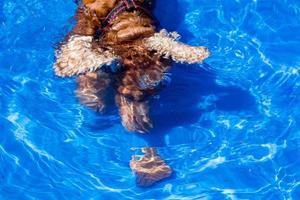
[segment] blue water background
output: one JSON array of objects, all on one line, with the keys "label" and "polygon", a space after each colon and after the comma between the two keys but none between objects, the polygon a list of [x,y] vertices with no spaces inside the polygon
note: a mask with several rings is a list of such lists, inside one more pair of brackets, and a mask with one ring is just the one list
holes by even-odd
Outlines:
[{"label": "blue water background", "polygon": [[[77,6],[70,0],[0,0],[0,199],[137,199],[276,199],[300,199],[300,131],[299,127],[300,113],[300,80],[299,76],[300,58],[300,1],[293,0],[159,0],[154,12],[160,22],[160,26],[180,33],[183,41],[191,44],[208,46],[212,53],[211,57],[202,65],[174,65],[169,86],[160,94],[152,104],[152,114],[156,128],[147,137],[126,132],[121,125],[117,110],[114,106],[107,115],[100,115],[79,104],[74,94],[75,84],[74,79],[62,79],[55,76],[52,69],[55,48],[72,26],[71,18]],[[150,188],[140,188],[136,186],[134,177],[128,165],[132,155],[141,153],[130,148],[152,146],[158,147],[159,154],[165,159],[175,172],[172,177]]]}]

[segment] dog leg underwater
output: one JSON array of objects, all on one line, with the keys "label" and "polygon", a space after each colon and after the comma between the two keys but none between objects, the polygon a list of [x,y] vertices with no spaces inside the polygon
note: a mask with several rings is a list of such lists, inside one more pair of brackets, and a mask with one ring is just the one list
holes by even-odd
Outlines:
[{"label": "dog leg underwater", "polygon": [[110,76],[109,74],[104,72],[98,71],[99,72],[88,73],[81,75],[77,78],[77,82],[78,86],[76,92],[77,97],[78,97],[80,102],[90,108],[98,112],[102,112],[105,110],[106,106],[106,98],[111,81]]}]

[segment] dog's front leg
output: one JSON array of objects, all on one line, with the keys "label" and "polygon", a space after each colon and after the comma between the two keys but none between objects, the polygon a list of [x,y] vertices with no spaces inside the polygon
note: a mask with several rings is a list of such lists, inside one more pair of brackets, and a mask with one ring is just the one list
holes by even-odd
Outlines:
[{"label": "dog's front leg", "polygon": [[91,108],[96,111],[101,112],[105,111],[106,105],[106,98],[109,86],[111,82],[110,76],[108,73],[102,72],[95,72],[91,73],[87,73],[83,75],[78,76],[77,80],[78,86],[77,91],[76,89],[76,94],[79,99],[81,103]]},{"label": "dog's front leg", "polygon": [[[143,66],[137,64],[130,67],[124,72],[119,81],[117,91],[118,92],[117,103],[119,105],[120,113],[122,120],[122,124],[130,131],[142,132],[147,132],[153,127],[149,115],[148,98],[156,93],[164,84],[166,77],[167,79],[166,73],[170,67],[159,57],[154,55],[150,61],[146,59]],[[124,63],[127,64],[131,62],[125,60]]]}]

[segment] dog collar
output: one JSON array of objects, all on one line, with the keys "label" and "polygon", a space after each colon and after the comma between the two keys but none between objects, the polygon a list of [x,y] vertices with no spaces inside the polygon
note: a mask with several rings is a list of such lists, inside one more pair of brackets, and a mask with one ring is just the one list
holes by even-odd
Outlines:
[{"label": "dog collar", "polygon": [[127,11],[131,12],[135,10],[139,10],[148,15],[152,17],[152,16],[148,10],[143,5],[144,0],[121,0],[119,4],[111,11],[103,21],[101,21],[101,25],[99,29],[98,29],[96,33],[95,38],[100,38],[105,32],[112,22],[117,16],[123,12]]}]

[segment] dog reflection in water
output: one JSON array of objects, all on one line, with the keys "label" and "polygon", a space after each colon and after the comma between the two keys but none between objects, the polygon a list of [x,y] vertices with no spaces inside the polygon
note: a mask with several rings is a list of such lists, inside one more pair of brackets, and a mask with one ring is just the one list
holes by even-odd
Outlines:
[{"label": "dog reflection in water", "polygon": [[[210,55],[205,47],[195,47],[184,44],[178,41],[179,37],[178,33],[169,33],[165,30],[156,33],[155,24],[150,12],[151,1],[141,0],[83,0],[76,13],[76,23],[73,29],[62,43],[56,54],[55,73],[61,77],[67,77],[76,76],[78,85],[76,93],[81,103],[99,112],[104,112],[107,105],[106,94],[114,92],[116,104],[118,106],[123,126],[129,131],[133,132],[146,133],[153,127],[149,114],[148,102],[151,96],[157,93],[164,85],[171,62],[190,63],[200,63]],[[161,159],[154,148],[142,148],[144,155],[140,160],[135,157],[130,161],[130,166],[137,176],[137,181],[140,186],[148,186],[169,176],[172,172],[171,168]]]}]

